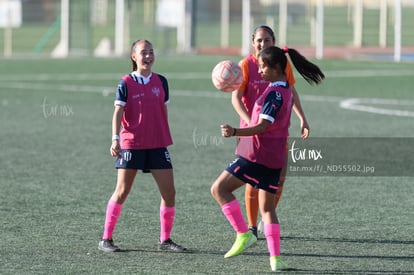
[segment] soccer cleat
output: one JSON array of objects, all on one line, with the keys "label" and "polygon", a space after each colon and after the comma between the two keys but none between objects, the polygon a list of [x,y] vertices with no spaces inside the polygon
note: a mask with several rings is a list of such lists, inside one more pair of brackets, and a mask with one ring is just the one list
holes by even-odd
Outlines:
[{"label": "soccer cleat", "polygon": [[257,228],[256,226],[251,226],[250,228],[249,226],[249,231],[251,231],[256,238],[258,237]]},{"label": "soccer cleat", "polygon": [[163,242],[159,241],[158,246],[158,250],[164,250],[178,252],[186,252],[187,250],[188,249],[184,247],[175,243],[170,239],[168,239],[164,241]]},{"label": "soccer cleat", "polygon": [[99,242],[98,249],[105,252],[117,252],[121,250],[118,246],[115,245],[112,238],[108,239],[103,239]]},{"label": "soccer cleat", "polygon": [[278,272],[280,271],[288,268],[288,265],[284,262],[281,260],[280,256],[272,256],[274,257],[270,257],[270,264],[272,272]]},{"label": "soccer cleat", "polygon": [[250,230],[245,233],[238,233],[235,241],[232,247],[224,256],[224,258],[227,258],[239,255],[241,253],[246,249],[252,245],[258,240]]},{"label": "soccer cleat", "polygon": [[264,224],[263,220],[261,220],[258,225],[257,228],[258,232],[262,233],[263,235],[264,233]]}]

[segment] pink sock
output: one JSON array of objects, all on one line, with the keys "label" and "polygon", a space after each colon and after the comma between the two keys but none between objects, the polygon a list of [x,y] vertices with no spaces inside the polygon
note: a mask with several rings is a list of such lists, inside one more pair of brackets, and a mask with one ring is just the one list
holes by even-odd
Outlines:
[{"label": "pink sock", "polygon": [[121,212],[122,208],[123,205],[117,203],[110,200],[108,203],[106,213],[106,218],[105,222],[104,231],[102,239],[107,239],[111,238]]},{"label": "pink sock", "polygon": [[160,209],[160,241],[164,241],[170,238],[170,236],[172,229],[174,221],[175,211],[175,207],[169,207],[161,206]]},{"label": "pink sock", "polygon": [[265,224],[264,231],[266,238],[269,252],[271,257],[274,256],[280,256],[280,224]]},{"label": "pink sock", "polygon": [[235,199],[234,200],[228,203],[224,204],[221,208],[223,213],[233,228],[237,233],[245,233],[248,231],[248,227],[246,223],[240,208],[239,202]]}]

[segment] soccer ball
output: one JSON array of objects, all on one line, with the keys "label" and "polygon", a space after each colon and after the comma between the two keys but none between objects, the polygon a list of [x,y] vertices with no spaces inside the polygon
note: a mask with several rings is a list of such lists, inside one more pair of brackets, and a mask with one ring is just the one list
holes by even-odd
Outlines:
[{"label": "soccer ball", "polygon": [[211,76],[213,85],[219,90],[226,92],[231,92],[237,89],[241,85],[243,78],[242,71],[239,65],[234,62],[230,60],[225,60],[218,63],[214,68]]}]

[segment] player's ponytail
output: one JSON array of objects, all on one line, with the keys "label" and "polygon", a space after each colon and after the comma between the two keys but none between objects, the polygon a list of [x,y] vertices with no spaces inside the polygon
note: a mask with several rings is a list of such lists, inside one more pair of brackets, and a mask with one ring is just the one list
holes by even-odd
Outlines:
[{"label": "player's ponytail", "polygon": [[319,84],[325,77],[325,76],[318,66],[314,64],[307,60],[304,56],[300,54],[297,50],[289,48],[287,46],[283,48],[283,51],[289,55],[290,59],[297,70],[308,83],[313,84]]},{"label": "player's ponytail", "polygon": [[132,64],[132,71],[136,71],[137,70],[137,66],[136,62],[132,59],[132,54],[134,53],[136,44],[142,40],[140,39],[137,40],[132,43],[132,44],[130,52],[130,57]]},{"label": "player's ponytail", "polygon": [[264,49],[260,52],[258,56],[264,61],[264,63],[273,68],[276,68],[278,64],[283,73],[285,72],[287,63],[287,55],[289,55],[290,59],[297,70],[308,83],[313,84],[319,84],[325,76],[318,66],[314,64],[309,61],[296,50],[285,47],[281,49],[275,46],[271,46]]}]

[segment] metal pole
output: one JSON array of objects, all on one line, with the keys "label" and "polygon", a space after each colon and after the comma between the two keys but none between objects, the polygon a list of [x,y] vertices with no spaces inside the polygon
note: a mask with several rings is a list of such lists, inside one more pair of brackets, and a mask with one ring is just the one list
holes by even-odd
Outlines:
[{"label": "metal pole", "polygon": [[363,17],[363,1],[361,0],[355,0],[354,5],[354,46],[360,48],[362,45],[362,37]]},{"label": "metal pole", "polygon": [[251,9],[251,1],[249,0],[243,0],[242,5],[242,48],[241,53],[244,57],[250,53],[250,47],[251,43],[250,38],[251,26],[250,21]]},{"label": "metal pole", "polygon": [[190,53],[192,50],[192,33],[191,29],[192,23],[193,16],[192,18],[193,8],[193,1],[191,0],[182,0],[182,8],[184,12],[184,16],[180,21],[177,27],[177,51],[181,53]]},{"label": "metal pole", "polygon": [[60,10],[61,14],[60,17],[60,40],[58,44],[52,52],[51,55],[54,57],[67,57],[69,54],[70,31],[69,29],[70,27],[69,21],[70,11],[70,0],[61,0],[61,6]]},{"label": "metal pole", "polygon": [[221,48],[225,48],[229,46],[229,32],[230,12],[230,4],[229,0],[222,0],[221,3]]},{"label": "metal pole", "polygon": [[379,43],[380,47],[385,48],[387,43],[386,39],[387,31],[387,0],[381,0],[380,5],[380,10],[379,29]]},{"label": "metal pole", "polygon": [[324,54],[324,7],[323,0],[318,0],[317,4],[316,21],[316,58],[318,59],[322,59]]},{"label": "metal pole", "polygon": [[184,51],[189,54],[192,50],[192,43],[193,39],[192,35],[193,35],[192,31],[193,17],[193,10],[194,12],[193,5],[194,5],[193,0],[186,0],[185,9],[185,46]]},{"label": "metal pole", "polygon": [[6,24],[4,32],[4,56],[7,57],[11,57],[12,55],[12,9],[10,1],[6,1],[6,6],[5,4],[6,10],[6,15],[7,17]]},{"label": "metal pole", "polygon": [[125,11],[124,0],[116,0],[115,15],[115,55],[120,56],[124,53],[124,40],[125,36],[124,29],[125,25],[124,21]]},{"label": "metal pole", "polygon": [[279,3],[279,29],[278,40],[277,44],[283,47],[284,46],[287,44],[287,4],[287,0],[280,0]]},{"label": "metal pole", "polygon": [[401,61],[401,0],[395,0],[394,4],[395,6],[395,23],[394,30],[395,28],[394,47],[394,61],[399,62]]}]

